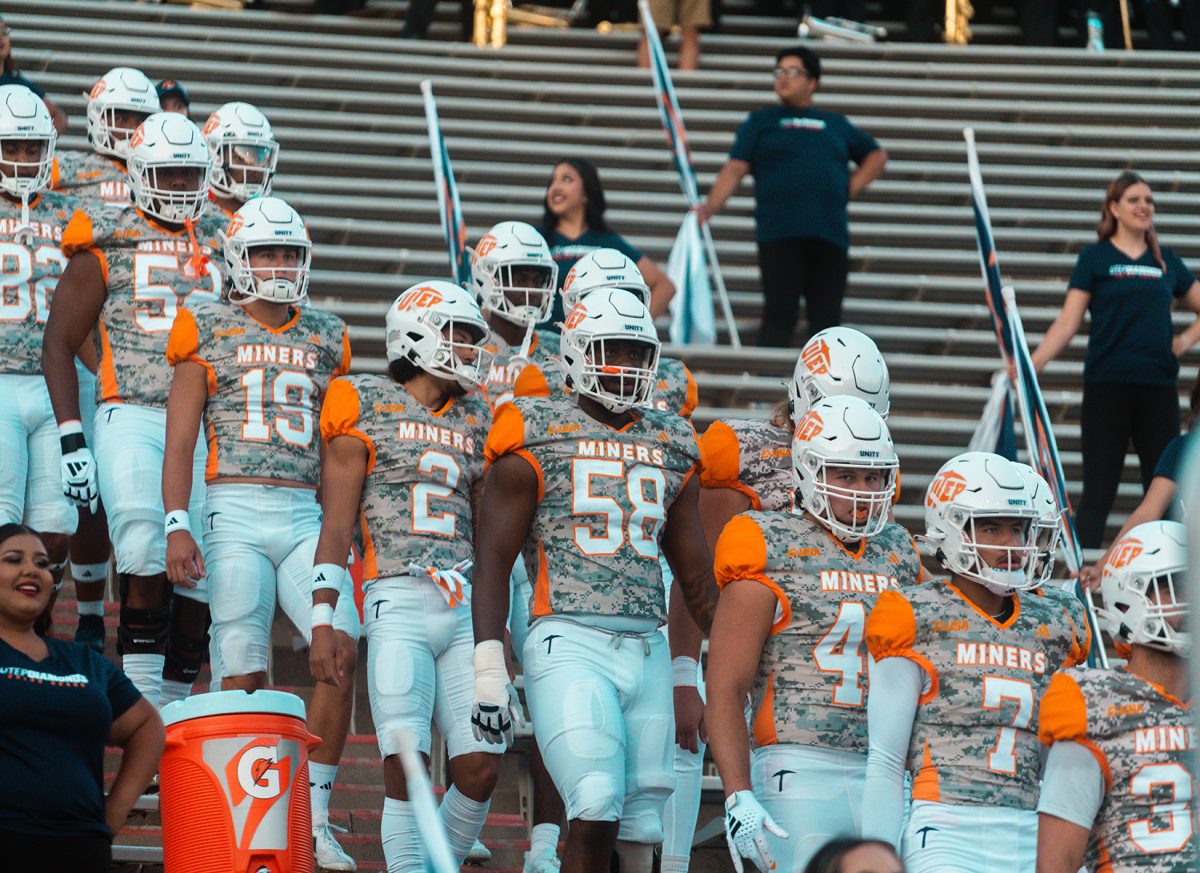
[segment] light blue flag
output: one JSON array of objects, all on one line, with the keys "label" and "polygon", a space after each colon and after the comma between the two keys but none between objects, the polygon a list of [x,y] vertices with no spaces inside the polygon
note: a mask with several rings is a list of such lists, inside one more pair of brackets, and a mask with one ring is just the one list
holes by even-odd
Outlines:
[{"label": "light blue flag", "polygon": [[677,344],[713,344],[717,340],[709,279],[696,214],[690,210],[685,216],[670,253],[667,266],[667,274],[676,288],[676,294],[670,302],[671,324],[669,334],[671,342]]}]

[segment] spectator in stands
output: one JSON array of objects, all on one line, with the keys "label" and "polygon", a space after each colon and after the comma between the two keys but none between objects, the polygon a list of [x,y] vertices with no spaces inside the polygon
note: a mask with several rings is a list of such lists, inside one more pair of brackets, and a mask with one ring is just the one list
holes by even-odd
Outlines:
[{"label": "spectator in stands", "polygon": [[1147,489],[1162,451],[1179,432],[1178,358],[1200,339],[1200,317],[1178,335],[1173,335],[1171,312],[1172,299],[1181,298],[1192,312],[1200,313],[1200,284],[1171,248],[1160,246],[1153,226],[1154,204],[1151,189],[1139,175],[1129,171],[1121,173],[1107,188],[1098,231],[1099,242],[1088,245],[1078,256],[1063,308],[1033,356],[1033,365],[1039,372],[1063,350],[1078,331],[1087,312],[1091,317],[1084,377],[1081,423],[1084,486],[1076,521],[1080,542],[1086,549],[1099,547],[1120,480],[1130,438],[1138,454],[1143,487]]},{"label": "spectator in stands", "polygon": [[[657,265],[619,234],[609,229],[605,218],[606,200],[597,170],[591,162],[576,156],[561,159],[555,166],[546,189],[541,229],[558,268],[558,282],[560,290],[575,262],[584,255],[599,248],[613,248],[624,254],[636,264],[651,292],[650,312],[656,317],[664,313],[676,290],[669,278]],[[561,295],[557,295],[551,317],[538,326],[558,331],[557,325],[564,317]]]},{"label": "spectator in stands", "polygon": [[172,79],[167,79],[157,83],[156,88],[162,111],[178,113],[190,119],[190,98],[182,83]]},{"label": "spectator in stands", "polygon": [[[0,852],[6,869],[59,873],[108,873],[112,836],[121,829],[133,804],[156,773],[164,742],[163,725],[155,709],[138,693],[124,673],[102,655],[81,644],[39,636],[33,626],[51,598],[53,588],[48,555],[39,535],[19,523],[0,526],[0,774]],[[123,748],[118,774],[106,799],[104,792],[104,755],[106,744]]]},{"label": "spectator in stands", "polygon": [[[751,112],[739,128],[728,159],[697,212],[702,223],[719,213],[747,173],[754,173],[756,235],[764,301],[758,345],[784,347],[791,345],[802,294],[805,298],[808,335],[839,324],[848,271],[848,203],[882,175],[888,155],[873,138],[838,113],[814,108],[813,99],[822,78],[818,55],[803,45],[779,51],[774,71],[775,93],[781,104]],[[848,169],[849,160],[859,165],[852,174]]]},{"label": "spectator in stands", "polygon": [[832,840],[819,850],[804,869],[804,873],[904,873],[904,865],[891,845],[883,841],[865,840],[849,837],[840,837]]},{"label": "spectator in stands", "polygon": [[[681,41],[678,60],[678,70],[695,70],[699,68],[700,50],[700,29],[711,27],[712,21],[710,0],[650,0],[650,11],[661,37],[665,39],[673,25],[678,24],[681,30]],[[637,65],[642,68],[649,68],[650,62],[647,38],[644,34],[639,43]]]},{"label": "spectator in stands", "polygon": [[11,35],[12,31],[3,18],[0,18],[0,59],[3,63],[3,70],[0,74],[0,85],[16,84],[23,85],[38,95],[45,103],[53,121],[56,130],[60,135],[66,131],[68,124],[68,118],[64,110],[48,97],[43,89],[25,76],[19,71],[12,55]]},{"label": "spectator in stands", "polygon": [[[433,21],[435,10],[438,0],[410,0],[401,37],[408,39],[423,39]],[[473,0],[460,0],[460,40],[467,41],[472,40],[474,5]]]}]

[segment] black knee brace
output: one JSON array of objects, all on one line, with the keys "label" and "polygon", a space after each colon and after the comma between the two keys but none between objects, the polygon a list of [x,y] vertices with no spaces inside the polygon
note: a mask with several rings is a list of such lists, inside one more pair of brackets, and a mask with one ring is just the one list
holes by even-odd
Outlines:
[{"label": "black knee brace", "polygon": [[129,582],[127,574],[119,574],[120,605],[118,635],[118,653],[122,655],[129,654],[165,654],[169,631],[171,610],[166,588],[170,588],[170,583],[165,583],[162,605],[151,608],[133,608],[126,605]]},{"label": "black knee brace", "polygon": [[204,663],[209,641],[208,630],[211,620],[207,605],[203,603],[172,592],[170,630],[163,675],[166,679],[190,683],[194,682]]}]

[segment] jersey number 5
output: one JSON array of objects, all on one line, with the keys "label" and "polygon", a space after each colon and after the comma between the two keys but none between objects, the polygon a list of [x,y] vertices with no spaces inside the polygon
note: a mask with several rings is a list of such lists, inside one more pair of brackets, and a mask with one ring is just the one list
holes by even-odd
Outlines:
[{"label": "jersey number 5", "polygon": [[988,768],[994,771],[1009,774],[1016,774],[1016,759],[1015,748],[1018,729],[1028,729],[1031,722],[1034,708],[1033,688],[1031,682],[989,675],[984,677],[983,684],[984,693],[982,707],[986,710],[1000,710],[1005,700],[1016,701],[1017,709],[1010,726],[1000,728],[996,745],[988,754]]},{"label": "jersey number 5", "polygon": [[[659,554],[658,534],[665,520],[665,475],[661,469],[640,464],[626,470],[624,462],[616,460],[576,460],[572,460],[572,515],[577,516],[599,516],[603,521],[603,534],[596,535],[593,524],[577,524],[574,529],[574,539],[580,550],[587,556],[610,556],[616,554],[627,540],[634,552],[642,558],[657,559]],[[617,480],[623,483],[631,510],[627,512],[617,497],[592,493],[595,479]]]},{"label": "jersey number 5", "polygon": [[[1157,786],[1169,789],[1170,801],[1150,804],[1151,817],[1134,821],[1129,824],[1130,838],[1142,853],[1150,854],[1181,851],[1193,835],[1193,821],[1190,803],[1192,796],[1192,779],[1184,767],[1177,763],[1160,763],[1143,765],[1132,777],[1129,790],[1131,796],[1150,798]],[[1156,828],[1153,818],[1167,818],[1166,826]]]},{"label": "jersey number 5", "polygon": [[181,273],[179,258],[176,254],[139,252],[134,255],[134,278],[135,320],[139,328],[148,333],[157,333],[171,330],[181,301],[193,293],[206,293],[215,296],[221,287],[221,278],[217,267],[210,261],[207,265],[207,275],[196,280],[200,284],[207,280],[207,287],[195,287],[181,291],[173,284],[153,281],[155,274]]}]

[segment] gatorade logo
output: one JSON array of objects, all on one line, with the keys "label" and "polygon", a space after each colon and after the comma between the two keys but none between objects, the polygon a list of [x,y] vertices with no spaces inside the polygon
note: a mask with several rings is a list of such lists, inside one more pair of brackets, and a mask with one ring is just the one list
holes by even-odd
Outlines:
[{"label": "gatorade logo", "polygon": [[830,364],[830,354],[828,345],[824,340],[820,340],[816,343],[807,345],[802,351],[802,359],[810,372],[816,375],[824,375],[829,372]]},{"label": "gatorade logo", "polygon": [[495,248],[497,241],[493,235],[489,234],[483,237],[479,242],[476,248],[476,253],[477,257],[485,257]]},{"label": "gatorade logo", "polygon": [[291,786],[290,758],[279,759],[277,746],[263,743],[259,740],[255,740],[230,761],[226,773],[235,806],[239,805],[248,797],[258,800],[273,800],[279,797],[285,786]]},{"label": "gatorade logo", "polygon": [[583,305],[579,304],[574,307],[565,320],[563,330],[569,330],[574,328],[586,318],[588,313]]},{"label": "gatorade logo", "polygon": [[1143,544],[1139,540],[1127,537],[1116,546],[1106,568],[1106,572],[1110,569],[1115,570],[1125,567],[1143,552]]},{"label": "gatorade logo", "polygon": [[219,122],[218,114],[214,112],[208,118],[202,130],[202,135],[207,136],[217,129]]},{"label": "gatorade logo", "polygon": [[398,311],[425,308],[442,302],[444,298],[441,292],[431,286],[421,286],[407,291],[399,297],[395,304]]},{"label": "gatorade logo", "polygon": [[820,434],[823,430],[823,421],[817,412],[811,411],[802,418],[795,431],[794,438],[801,441],[810,441]]},{"label": "gatorade logo", "polygon": [[927,505],[932,506],[950,501],[959,495],[967,486],[966,480],[959,473],[952,471],[948,471],[938,475],[930,485],[927,500]]}]

